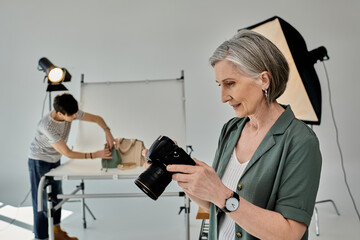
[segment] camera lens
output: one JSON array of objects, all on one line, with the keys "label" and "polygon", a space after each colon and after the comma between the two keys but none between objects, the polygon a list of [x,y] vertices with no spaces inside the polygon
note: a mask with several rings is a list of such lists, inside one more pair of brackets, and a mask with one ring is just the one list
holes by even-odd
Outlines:
[{"label": "camera lens", "polygon": [[175,164],[196,165],[189,155],[181,148],[176,145],[171,139],[165,136],[160,136],[152,145],[149,150],[146,157],[152,164],[135,180],[135,184],[145,193],[151,198],[155,200],[163,193],[165,189],[172,179],[172,174],[166,170],[166,166],[170,164]]},{"label": "camera lens", "polygon": [[148,169],[141,174],[139,176],[135,181],[135,184],[146,194],[155,201],[162,194],[169,183],[171,182],[172,178],[172,174],[167,171],[160,166],[156,163],[152,163],[148,168]]}]

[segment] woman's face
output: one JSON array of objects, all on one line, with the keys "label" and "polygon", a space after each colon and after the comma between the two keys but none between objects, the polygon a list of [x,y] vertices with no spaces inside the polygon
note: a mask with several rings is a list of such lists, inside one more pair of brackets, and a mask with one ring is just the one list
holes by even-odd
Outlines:
[{"label": "woman's face", "polygon": [[221,88],[221,101],[224,103],[228,102],[230,106],[234,109],[236,116],[240,118],[256,114],[257,108],[260,104],[262,102],[265,100],[262,89],[262,82],[258,76],[258,78],[254,78],[240,72],[231,62],[226,60],[222,60],[215,64],[214,68],[216,81]]}]

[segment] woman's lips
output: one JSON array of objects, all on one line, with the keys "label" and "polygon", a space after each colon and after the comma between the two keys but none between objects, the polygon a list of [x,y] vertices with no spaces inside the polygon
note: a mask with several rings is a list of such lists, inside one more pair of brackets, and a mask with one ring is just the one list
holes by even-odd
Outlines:
[{"label": "woman's lips", "polygon": [[236,104],[238,105],[232,105],[232,106],[234,110],[238,109],[241,104]]}]

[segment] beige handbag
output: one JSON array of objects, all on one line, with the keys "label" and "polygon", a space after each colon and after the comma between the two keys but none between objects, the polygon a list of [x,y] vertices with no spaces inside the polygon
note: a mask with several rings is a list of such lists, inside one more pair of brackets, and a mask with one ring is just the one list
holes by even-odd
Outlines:
[{"label": "beige handbag", "polygon": [[143,141],[135,139],[118,138],[117,140],[116,138],[116,148],[119,150],[122,161],[123,164],[134,163],[138,166],[143,166],[143,163],[144,165],[146,159],[145,158],[142,154],[142,152],[145,148]]}]

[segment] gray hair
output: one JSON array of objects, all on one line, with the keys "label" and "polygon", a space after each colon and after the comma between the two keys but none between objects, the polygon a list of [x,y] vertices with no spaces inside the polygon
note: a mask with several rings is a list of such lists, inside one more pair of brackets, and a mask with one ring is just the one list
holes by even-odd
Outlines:
[{"label": "gray hair", "polygon": [[289,74],[289,66],[284,56],[278,48],[269,40],[260,34],[250,30],[240,30],[235,36],[221,44],[215,51],[209,60],[211,65],[214,67],[216,63],[222,60],[227,60],[233,63],[237,67],[239,71],[255,78],[259,76],[263,71],[267,71],[270,76],[270,84],[268,89],[268,103],[275,101],[278,97],[282,95],[285,90]]}]

